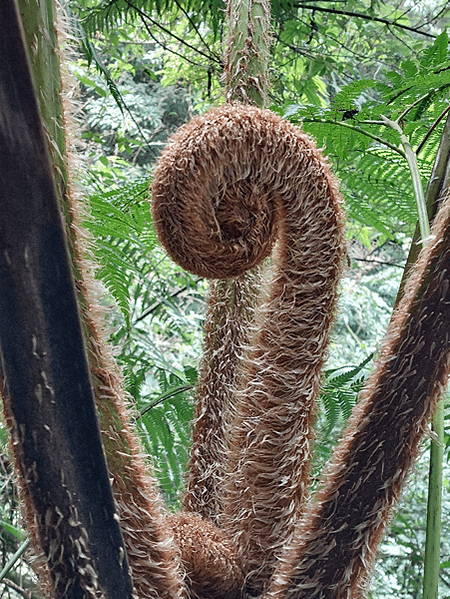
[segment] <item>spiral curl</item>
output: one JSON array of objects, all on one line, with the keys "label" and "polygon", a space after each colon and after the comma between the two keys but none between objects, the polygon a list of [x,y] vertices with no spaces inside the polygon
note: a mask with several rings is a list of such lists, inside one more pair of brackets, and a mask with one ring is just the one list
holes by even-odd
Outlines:
[{"label": "spiral curl", "polygon": [[284,205],[297,195],[298,186],[305,176],[313,176],[309,162],[314,161],[312,154],[319,155],[312,142],[296,128],[270,111],[242,105],[225,105],[193,120],[178,131],[171,139],[155,170],[152,191],[152,212],[157,234],[171,257],[186,270],[203,277],[224,279],[235,277],[252,268],[269,255],[277,236],[277,225]]},{"label": "spiral curl", "polygon": [[[268,257],[277,239],[272,278],[265,304],[258,307],[258,330],[253,334],[246,358],[228,361],[224,369],[211,360],[210,372],[204,373],[197,398],[196,430],[219,420],[210,412],[225,411],[228,417],[226,440],[221,434],[199,435],[198,439],[214,444],[217,436],[222,447],[202,447],[194,442],[189,468],[198,472],[196,481],[190,481],[190,498],[187,507],[195,506],[195,488],[200,495],[207,482],[208,456],[228,454],[222,469],[210,469],[209,477],[219,474],[221,479],[210,485],[219,494],[218,509],[211,498],[210,510],[204,501],[197,504],[201,513],[219,524],[237,546],[243,564],[247,587],[258,594],[266,588],[283,548],[292,538],[307,496],[311,429],[322,368],[334,313],[343,253],[343,224],[338,187],[325,160],[312,141],[299,129],[268,110],[236,104],[227,104],[191,121],[171,139],[155,170],[152,197],[152,212],[157,233],[170,256],[184,268],[200,276],[223,279],[236,278]],[[226,394],[229,405],[216,407],[216,398],[207,394],[221,382],[231,387]],[[207,318],[217,323],[217,317],[211,310]]]}]

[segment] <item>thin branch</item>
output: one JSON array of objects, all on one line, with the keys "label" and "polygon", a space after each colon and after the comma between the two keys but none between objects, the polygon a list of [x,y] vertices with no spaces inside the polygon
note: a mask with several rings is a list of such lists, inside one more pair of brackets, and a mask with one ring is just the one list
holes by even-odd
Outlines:
[{"label": "thin branch", "polygon": [[449,6],[447,2],[445,2],[441,10],[431,18],[427,21],[424,23],[427,24],[433,23],[435,22],[440,18],[447,12],[449,11]]},{"label": "thin branch", "polygon": [[145,18],[141,15],[139,16],[149,36],[153,40],[166,51],[171,53],[179,57],[187,62],[192,65],[203,68],[205,66],[200,63],[197,63],[169,47],[163,42],[156,37],[151,30],[149,24],[145,22]]},{"label": "thin branch", "polygon": [[411,53],[412,54],[416,54],[413,49],[407,42],[404,38],[399,35],[398,34],[392,26],[388,25],[387,24],[387,29],[392,36],[401,44],[405,46]]},{"label": "thin branch", "polygon": [[165,393],[146,407],[140,410],[137,418],[141,417],[155,407],[160,404],[167,400],[172,398],[179,394],[190,390],[194,387],[191,383],[187,385],[182,385],[167,393]]},{"label": "thin branch", "polygon": [[402,264],[385,261],[375,259],[367,258],[353,258],[351,259],[357,262],[364,262],[368,264],[373,264],[386,266],[398,268],[403,269],[404,265]]},{"label": "thin branch", "polygon": [[14,582],[6,578],[4,578],[2,582],[7,586],[14,590],[14,591],[20,595],[25,599],[31,599],[32,594],[29,590],[24,589]]},{"label": "thin branch", "polygon": [[20,588],[27,593],[27,599],[43,599],[40,588],[38,583],[33,580],[28,576],[21,573],[19,568],[19,571],[15,570],[11,570],[8,574],[8,576],[4,578],[2,582],[11,587],[13,586],[8,583],[10,582],[16,585]]},{"label": "thin branch", "polygon": [[[366,136],[383,145],[389,148],[401,156],[406,159],[406,154],[401,149],[378,136],[366,131],[359,127],[343,122],[325,119],[313,119],[303,118],[302,120],[303,122],[328,124],[337,125],[344,127],[359,133]],[[370,122],[370,124],[379,124],[375,122]]]},{"label": "thin branch", "polygon": [[[427,132],[422,141],[417,148],[416,155],[419,155],[432,133],[447,114],[450,110],[450,104],[439,116],[435,121]],[[412,109],[429,95],[428,93],[417,100],[407,108],[404,111],[397,119],[397,122],[401,122],[401,121],[406,115]],[[369,120],[360,121],[361,124],[374,125],[379,125],[388,126],[388,124],[384,121]]]},{"label": "thin branch", "polygon": [[441,121],[447,114],[450,110],[450,106],[448,106],[435,121],[426,134],[424,138],[417,148],[416,152],[417,156],[421,151],[428,140],[432,133]]},{"label": "thin branch", "polygon": [[[181,10],[201,41],[205,47],[209,50],[210,50],[210,46],[204,39],[197,26],[184,8],[178,0],[174,0],[179,9]],[[219,61],[220,57],[215,53],[213,53],[214,57]]]},{"label": "thin branch", "polygon": [[429,92],[416,100],[409,106],[397,117],[396,122],[400,123],[413,108],[419,104],[426,98],[431,94]]},{"label": "thin branch", "polygon": [[297,8],[302,8],[315,11],[329,13],[358,18],[375,22],[379,22],[388,26],[392,26],[419,34],[434,39],[436,36],[416,28],[407,26],[391,20],[380,17],[371,16],[364,13],[321,7],[314,5],[306,5],[300,2],[293,5]]},{"label": "thin branch", "polygon": [[[134,115],[124,99],[123,96],[112,78],[107,67],[105,67],[93,44],[87,39],[83,29],[80,28],[79,31],[84,49],[89,63],[93,61],[97,69],[104,77],[109,87],[111,94],[122,113],[124,108],[135,125],[145,143],[150,146],[150,140],[146,135],[137,121]],[[91,53],[92,59],[86,54]]]},{"label": "thin branch", "polygon": [[[162,302],[155,302],[150,308],[145,311],[145,312],[135,319],[134,324],[135,325],[139,322],[143,320],[148,316],[153,313],[160,306]],[[187,290],[187,286],[184,286],[180,288],[175,292],[169,296],[169,299],[173,299],[175,298],[183,292]]]},{"label": "thin branch", "polygon": [[314,58],[314,54],[309,50],[305,50],[299,47],[284,41],[279,34],[277,34],[274,36],[277,41],[278,42],[285,47],[289,48],[294,54],[298,54],[309,58],[312,59]]},{"label": "thin branch", "polygon": [[196,48],[178,36],[162,25],[157,21],[153,19],[147,14],[143,11],[137,7],[129,0],[125,0],[126,4],[130,7],[134,9],[136,13],[140,15],[142,19],[145,19],[152,23],[155,27],[157,27],[162,31],[173,38],[177,40],[178,42],[211,61],[219,63],[220,62],[212,53],[208,54],[197,48]]}]

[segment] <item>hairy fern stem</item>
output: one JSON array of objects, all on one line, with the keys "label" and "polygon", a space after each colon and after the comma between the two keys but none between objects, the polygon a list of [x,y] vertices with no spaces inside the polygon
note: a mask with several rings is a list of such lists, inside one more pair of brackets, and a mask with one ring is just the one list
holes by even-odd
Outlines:
[{"label": "hairy fern stem", "polygon": [[[440,567],[440,545],[443,482],[444,432],[444,398],[438,402],[432,418],[432,429],[435,434],[430,443],[430,458],[428,488],[426,532],[424,569],[423,584],[423,599],[437,599]],[[421,244],[424,249],[430,239],[430,224],[420,174],[418,168],[416,155],[399,124],[399,120],[405,115],[401,115],[397,121],[393,121],[382,116],[383,122],[399,133],[409,167],[413,184],[418,214],[419,227],[421,235]]]}]

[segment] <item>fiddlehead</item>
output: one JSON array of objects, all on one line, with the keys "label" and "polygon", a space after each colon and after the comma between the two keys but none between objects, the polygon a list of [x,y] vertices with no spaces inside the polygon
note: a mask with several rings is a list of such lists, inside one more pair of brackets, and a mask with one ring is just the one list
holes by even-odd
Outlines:
[{"label": "fiddlehead", "polygon": [[194,513],[182,511],[169,517],[169,524],[173,531],[175,543],[179,546],[186,579],[186,585],[190,599],[244,599],[244,578],[242,565],[237,555],[235,546],[229,537],[213,523],[206,520]]},{"label": "fiddlehead", "polygon": [[[226,278],[238,276],[268,256],[277,236],[279,241],[274,259],[275,266],[267,301],[259,317],[260,331],[254,335],[254,349],[250,351],[240,374],[242,389],[232,407],[234,424],[227,434],[229,457],[222,526],[237,541],[251,585],[260,590],[268,579],[282,547],[290,537],[307,491],[310,430],[330,326],[334,311],[343,248],[342,224],[337,187],[325,162],[311,140],[296,128],[270,112],[238,105],[226,105],[192,121],[173,138],[156,169],[153,186],[153,216],[157,232],[172,258],[190,271],[203,276]],[[215,401],[208,397],[199,397],[200,402]]]}]

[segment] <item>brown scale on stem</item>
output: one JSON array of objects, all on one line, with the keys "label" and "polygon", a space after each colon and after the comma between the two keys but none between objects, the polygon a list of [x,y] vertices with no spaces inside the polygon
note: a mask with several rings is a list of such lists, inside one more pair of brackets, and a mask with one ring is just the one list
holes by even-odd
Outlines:
[{"label": "brown scale on stem", "polygon": [[406,286],[405,295],[391,323],[381,356],[327,468],[316,500],[308,509],[296,536],[297,541],[285,556],[270,594],[269,599],[353,599],[365,597],[369,575],[372,569],[377,546],[386,528],[393,505],[398,497],[417,454],[420,441],[426,432],[429,420],[447,382],[450,369],[449,341],[450,301],[450,205],[448,199],[435,221],[429,247],[423,252]]},{"label": "brown scale on stem", "polygon": [[204,334],[204,353],[201,360],[199,379],[196,390],[196,417],[193,427],[192,449],[187,469],[186,493],[183,500],[186,511],[198,513],[204,518],[218,524],[220,515],[223,511],[221,500],[227,457],[227,444],[226,440],[233,417],[233,392],[236,387],[240,364],[243,358],[244,347],[248,344],[248,327],[253,317],[255,300],[261,280],[259,269],[255,270],[236,278],[233,282],[218,280],[211,283],[208,296],[208,310],[205,321]]}]

